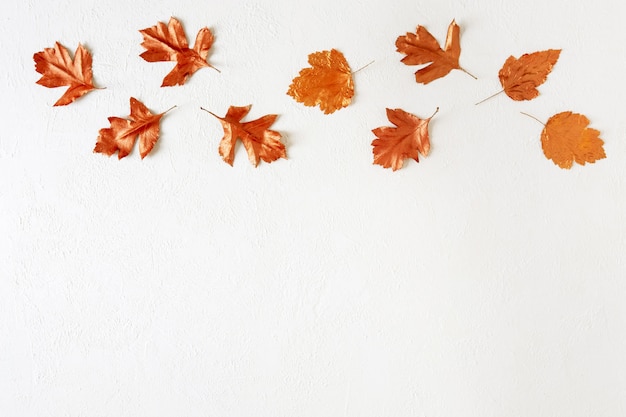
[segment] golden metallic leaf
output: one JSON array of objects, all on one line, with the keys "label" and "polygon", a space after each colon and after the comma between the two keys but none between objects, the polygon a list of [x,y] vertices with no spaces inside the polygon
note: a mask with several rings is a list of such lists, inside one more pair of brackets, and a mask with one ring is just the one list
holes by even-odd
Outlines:
[{"label": "golden metallic leaf", "polygon": [[140,154],[142,159],[152,150],[159,137],[160,120],[167,111],[156,115],[152,114],[145,105],[135,98],[131,97],[130,102],[131,113],[128,119],[116,117],[108,117],[111,127],[100,129],[96,144],[94,150],[95,153],[101,153],[110,156],[118,151],[118,160],[128,155],[131,151],[138,136],[139,139],[139,146]]},{"label": "golden metallic leaf", "polygon": [[240,122],[250,111],[251,105],[243,107],[230,106],[226,115],[222,118],[209,111],[208,112],[218,119],[219,119],[224,131],[224,136],[220,142],[219,147],[219,152],[225,162],[232,166],[234,159],[235,146],[237,139],[241,140],[247,152],[250,162],[256,167],[260,160],[270,163],[280,158],[287,158],[286,155],[285,145],[280,141],[281,135],[279,132],[268,129],[275,121],[277,117],[275,114],[267,115],[255,120],[247,122]]},{"label": "golden metallic leaf", "polygon": [[54,48],[46,48],[42,51],[34,54],[35,70],[43,76],[36,83],[50,88],[64,86],[70,86],[63,95],[53,106],[67,105],[88,92],[96,88],[93,84],[92,75],[92,55],[80,44],[79,44],[74,55],[74,61],[70,56],[68,50],[57,41]]},{"label": "golden metallic leaf", "polygon": [[434,114],[426,119],[421,119],[416,116],[401,109],[386,109],[388,119],[397,127],[381,127],[371,130],[378,137],[372,142],[374,159],[374,163],[382,166],[385,168],[390,168],[394,171],[401,168],[404,160],[410,158],[419,163],[418,154],[422,153],[423,157],[428,155],[430,148],[428,125],[433,116],[437,113],[438,107]]},{"label": "golden metallic leaf", "polygon": [[421,25],[417,27],[416,33],[408,33],[404,36],[399,36],[396,41],[397,51],[406,55],[401,61],[407,65],[414,65],[431,64],[422,68],[415,72],[416,82],[420,83],[427,84],[434,80],[446,76],[452,69],[460,69],[476,79],[459,65],[459,59],[461,50],[460,45],[460,28],[454,20],[449,24],[444,50],[440,47],[436,39]]},{"label": "golden metallic leaf", "polygon": [[161,86],[183,85],[191,75],[201,68],[208,67],[215,68],[207,62],[208,53],[214,40],[212,32],[206,27],[201,29],[198,33],[193,48],[189,48],[184,30],[180,22],[172,16],[166,26],[162,21],[154,26],[140,31],[144,39],[141,45],[147,50],[140,55],[147,62],[172,61],[177,62],[173,70],[164,78]]},{"label": "golden metallic leaf", "polygon": [[351,70],[343,54],[337,50],[333,49],[328,51],[315,52],[309,55],[308,61],[312,68],[303,68],[297,77],[293,79],[287,94],[307,106],[318,106],[326,115],[349,105],[354,94],[354,86]]},{"label": "golden metallic leaf", "polygon": [[541,137],[542,146],[545,156],[561,168],[567,169],[571,168],[574,161],[581,165],[585,165],[585,163],[593,163],[597,160],[602,159],[606,157],[603,147],[604,142],[599,136],[600,132],[596,129],[588,128],[589,122],[588,118],[582,114],[578,114],[567,111],[555,115],[550,118],[546,124],[542,132]]},{"label": "golden metallic leaf", "polygon": [[561,50],[551,50],[541,51],[523,55],[518,59],[512,56],[507,59],[499,72],[499,78],[505,93],[515,101],[530,100],[538,96],[539,92],[536,87],[544,83],[560,55]]}]

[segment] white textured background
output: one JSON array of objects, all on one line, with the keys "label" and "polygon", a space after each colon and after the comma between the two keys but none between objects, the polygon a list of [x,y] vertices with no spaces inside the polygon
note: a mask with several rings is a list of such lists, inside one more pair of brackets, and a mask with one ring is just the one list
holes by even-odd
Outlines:
[{"label": "white textured background", "polygon": [[[3,2],[0,6],[2,65],[0,78],[0,416],[217,416],[221,417],[332,416],[618,417],[626,415],[626,127],[624,115],[625,38],[617,1],[359,1],[125,1],[30,1]],[[192,41],[200,27],[209,26],[217,37],[209,60],[223,72],[201,69],[182,87],[158,88],[173,64],[143,62],[140,30],[175,16],[179,18]],[[372,60],[376,63],[355,75],[356,95],[352,105],[329,116],[295,102],[284,93],[312,51],[334,48],[341,50],[354,70]],[[250,119],[269,113],[281,115],[274,128],[284,133],[289,159],[253,168],[239,146],[233,168],[222,162],[216,149],[223,132],[218,121],[198,109],[202,105],[221,115],[232,105],[253,104]],[[542,126],[518,112],[526,111],[543,120],[564,109],[586,114],[604,139],[608,159],[563,171],[543,156],[539,138]],[[431,124],[431,155],[396,172],[372,165],[371,129],[388,124],[384,109],[398,107],[426,117],[438,106],[442,109]],[[396,37],[423,23],[441,43],[452,17],[461,25],[461,64],[480,78],[477,82],[458,70],[426,86],[414,83],[414,68],[402,65],[394,44]],[[80,41],[93,53],[95,82],[107,89],[92,92],[68,107],[51,107],[64,90],[37,86],[32,55],[58,40],[73,51]],[[141,161],[137,149],[123,161],[92,153],[99,128],[108,127],[107,116],[127,116],[129,96],[136,96],[155,112],[178,106],[161,121],[161,138],[153,153]],[[549,48],[563,48],[561,57],[536,101],[514,102],[502,95],[476,107],[473,103],[501,89],[496,75],[506,57]]]}]

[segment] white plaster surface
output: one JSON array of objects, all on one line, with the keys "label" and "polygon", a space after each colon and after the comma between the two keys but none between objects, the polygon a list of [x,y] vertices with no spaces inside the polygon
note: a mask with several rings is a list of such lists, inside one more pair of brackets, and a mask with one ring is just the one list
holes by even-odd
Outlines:
[{"label": "white plaster surface", "polygon": [[[624,115],[625,38],[619,1],[528,0],[524,1],[325,0],[315,1],[96,1],[27,0],[0,3],[2,62],[0,77],[0,416],[111,416],[327,417],[331,416],[616,417],[626,415],[626,125]],[[143,62],[140,30],[172,16],[179,18],[191,40],[202,26],[209,26],[217,37],[209,60],[223,72],[201,69],[183,87],[158,87],[173,64]],[[312,51],[340,48],[354,70],[375,59],[375,63],[355,75],[356,93],[352,106],[330,115],[297,103],[284,93]],[[281,115],[273,128],[284,133],[289,159],[253,168],[239,146],[233,168],[222,162],[216,150],[223,130],[200,106],[222,115],[230,105],[252,105],[251,119],[271,112]],[[563,171],[543,156],[539,139],[542,126],[519,112],[526,111],[543,120],[565,109],[586,114],[601,133],[608,159]],[[462,65],[480,78],[476,81],[458,70],[426,86],[414,83],[413,68],[401,64],[394,39],[422,23],[442,42],[452,17],[461,25]],[[385,106],[427,116],[439,105],[440,111],[431,124],[431,155],[396,172],[372,165],[371,129],[387,124]],[[32,55],[58,40],[73,51],[80,41],[93,53],[94,82],[107,89],[92,92],[67,107],[51,107],[64,90],[37,86]],[[152,154],[141,161],[137,149],[123,161],[91,153],[98,133],[110,116],[127,116],[129,96],[137,97],[155,112],[178,106],[162,120],[160,141]],[[497,72],[508,55],[562,47],[562,55],[536,101],[514,102],[503,94],[477,107],[474,103],[500,89]]]}]

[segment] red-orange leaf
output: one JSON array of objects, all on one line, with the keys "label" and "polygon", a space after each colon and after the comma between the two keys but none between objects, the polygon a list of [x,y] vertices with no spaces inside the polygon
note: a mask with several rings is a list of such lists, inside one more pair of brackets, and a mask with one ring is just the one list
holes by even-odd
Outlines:
[{"label": "red-orange leaf", "polygon": [[530,100],[540,95],[537,87],[545,82],[548,76],[559,57],[561,50],[551,50],[541,51],[523,55],[518,59],[512,56],[507,59],[499,72],[499,78],[505,93],[515,101]]},{"label": "red-orange leaf", "polygon": [[408,33],[404,36],[399,36],[396,41],[397,51],[406,55],[401,61],[407,65],[415,65],[430,64],[418,70],[415,74],[416,82],[420,83],[427,84],[434,80],[446,76],[452,69],[459,69],[474,77],[462,68],[459,64],[459,58],[461,50],[460,45],[460,28],[454,20],[449,24],[444,50],[440,47],[436,39],[421,25],[417,27],[416,33]]},{"label": "red-orange leaf", "polygon": [[161,86],[183,85],[191,75],[201,68],[206,67],[214,67],[207,62],[207,57],[214,40],[212,33],[207,27],[202,28],[197,35],[193,49],[189,48],[186,36],[180,22],[172,16],[166,26],[162,21],[154,26],[140,31],[144,39],[141,45],[147,50],[140,55],[147,62],[172,61],[178,62],[173,70],[164,78]]},{"label": "red-orange leaf", "polygon": [[559,113],[551,117],[546,124],[542,132],[541,137],[542,146],[545,156],[561,168],[567,169],[571,168],[574,161],[582,165],[586,163],[593,163],[597,160],[602,159],[606,157],[603,147],[603,141],[599,136],[600,132],[592,128],[588,128],[589,122],[588,118],[582,114],[578,114],[568,111]]},{"label": "red-orange leaf", "polygon": [[66,105],[71,103],[78,98],[95,88],[92,78],[92,55],[80,44],[79,44],[74,55],[74,61],[70,56],[68,50],[57,41],[54,48],[46,48],[42,51],[34,54],[35,70],[43,76],[36,83],[50,88],[64,86],[70,86],[67,90],[54,106]]},{"label": "red-orange leaf", "polygon": [[422,153],[423,157],[428,155],[430,148],[428,125],[433,116],[437,113],[438,107],[434,114],[426,119],[421,119],[416,116],[401,109],[386,109],[388,119],[397,127],[381,127],[371,130],[378,137],[372,142],[374,159],[374,163],[387,168],[391,167],[394,171],[401,168],[405,159],[411,158],[419,163],[418,154]]},{"label": "red-orange leaf", "polygon": [[312,68],[303,68],[298,76],[294,78],[287,93],[297,101],[307,106],[318,106],[326,115],[349,105],[354,94],[354,86],[351,70],[344,56],[340,51],[333,49],[328,51],[315,52],[309,55],[308,61]]},{"label": "red-orange leaf", "polygon": [[152,114],[145,105],[131,96],[130,101],[131,112],[129,119],[125,119],[117,117],[109,117],[110,128],[106,128],[100,129],[96,144],[94,150],[95,153],[101,153],[110,156],[117,152],[119,160],[126,156],[131,152],[137,137],[139,137],[139,146],[140,154],[142,159],[152,150],[159,137],[160,120],[167,111],[156,115]]},{"label": "red-orange leaf", "polygon": [[264,116],[258,119],[247,122],[240,122],[249,112],[251,105],[243,107],[230,106],[226,115],[222,118],[209,111],[213,116],[219,119],[224,130],[224,136],[219,145],[219,152],[225,162],[232,166],[234,158],[235,146],[237,139],[241,140],[247,152],[250,162],[256,167],[262,158],[262,160],[269,163],[280,158],[286,158],[286,154],[285,145],[280,141],[281,137],[280,133],[269,129],[278,116],[274,114]]}]

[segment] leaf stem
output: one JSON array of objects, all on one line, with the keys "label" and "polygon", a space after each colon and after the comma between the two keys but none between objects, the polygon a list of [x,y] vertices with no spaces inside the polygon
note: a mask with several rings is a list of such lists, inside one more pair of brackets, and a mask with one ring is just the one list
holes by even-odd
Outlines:
[{"label": "leaf stem", "polygon": [[502,90],[474,104],[477,105],[478,105],[504,92],[504,89],[502,89]]},{"label": "leaf stem", "polygon": [[202,107],[200,107],[200,109],[205,111],[217,118],[219,119],[221,118],[212,112]]},{"label": "leaf stem", "polygon": [[171,107],[162,113],[163,114],[165,114],[173,109],[177,107],[177,105],[175,105]]},{"label": "leaf stem", "polygon": [[459,69],[476,80],[479,79],[471,73],[464,69],[465,68],[459,67]]},{"label": "leaf stem", "polygon": [[428,118],[428,120],[432,119],[438,112],[439,111],[439,107],[437,107],[433,114]]},{"label": "leaf stem", "polygon": [[543,125],[544,125],[544,127],[547,125],[540,120],[534,116],[524,112],[520,112],[520,113],[529,117],[535,120]]},{"label": "leaf stem", "polygon": [[210,64],[208,64],[209,67],[214,69],[215,70],[219,73],[221,73],[221,71],[217,68]]},{"label": "leaf stem", "polygon": [[375,62],[373,59],[372,61],[365,65],[352,72],[352,75],[356,74],[358,72],[367,67]]}]

